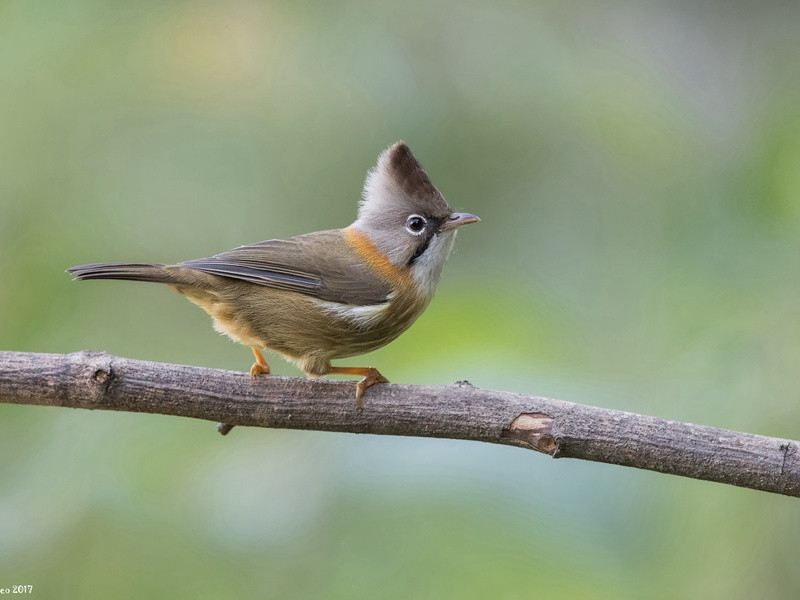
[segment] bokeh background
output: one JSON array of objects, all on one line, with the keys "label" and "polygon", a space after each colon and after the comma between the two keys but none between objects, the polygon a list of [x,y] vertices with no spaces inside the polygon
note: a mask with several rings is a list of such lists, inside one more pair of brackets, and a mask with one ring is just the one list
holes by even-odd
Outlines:
[{"label": "bokeh background", "polygon": [[[800,437],[800,4],[783,2],[525,1],[297,2],[16,2],[0,3],[0,349],[53,352],[99,349],[127,357],[247,370],[251,352],[214,333],[206,315],[166,288],[124,282],[70,283],[65,267],[92,261],[177,261],[206,256],[246,242],[347,225],[353,219],[364,175],[381,150],[397,139],[406,139],[452,205],[484,219],[461,233],[434,302],[408,334],[365,359],[396,381],[439,385],[467,378],[477,386],[513,390],[792,439]],[[222,439],[211,423],[156,416],[2,405],[0,422],[0,585],[32,584],[39,598],[529,598],[799,597],[800,516],[795,498],[580,461],[556,461],[518,449],[465,442],[239,428]],[[300,374],[275,358],[277,374]]]}]

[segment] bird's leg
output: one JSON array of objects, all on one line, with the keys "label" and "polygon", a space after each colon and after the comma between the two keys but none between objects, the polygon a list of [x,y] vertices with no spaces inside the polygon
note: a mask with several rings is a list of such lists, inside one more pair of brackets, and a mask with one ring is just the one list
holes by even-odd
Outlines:
[{"label": "bird's leg", "polygon": [[[251,382],[254,382],[257,375],[270,375],[270,368],[263,356],[259,347],[255,346],[252,346],[252,350],[256,360],[253,364],[250,370]],[[235,426],[224,423],[218,423],[217,428],[218,432],[222,435],[227,435]]]},{"label": "bird's leg", "polygon": [[351,375],[355,375],[363,377],[357,384],[356,389],[356,404],[358,409],[362,409],[362,397],[367,389],[373,385],[379,383],[389,383],[389,380],[384,377],[378,370],[372,367],[339,367],[331,366],[328,371],[329,374]]},{"label": "bird's leg", "polygon": [[252,350],[256,360],[253,364],[250,370],[251,379],[254,380],[256,376],[261,374],[268,375],[270,374],[270,368],[263,356],[260,349],[256,346],[252,346]]}]

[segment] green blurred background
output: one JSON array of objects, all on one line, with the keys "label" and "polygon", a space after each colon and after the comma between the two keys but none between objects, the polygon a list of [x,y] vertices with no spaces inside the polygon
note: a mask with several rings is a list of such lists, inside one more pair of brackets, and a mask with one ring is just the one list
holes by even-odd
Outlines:
[{"label": "green blurred background", "polygon": [[[797,440],[800,415],[800,4],[780,2],[453,2],[53,2],[0,2],[0,349],[51,352],[103,350],[127,357],[247,370],[251,352],[214,333],[206,314],[163,287],[123,282],[70,283],[65,267],[95,261],[177,261],[206,256],[246,242],[347,225],[353,220],[363,178],[380,151],[397,139],[406,139],[454,208],[479,213],[484,222],[462,232],[433,304],[409,333],[366,359],[396,382],[443,384],[466,378],[478,386],[526,392]],[[238,428],[222,439],[211,423],[155,416],[2,405],[0,416],[0,585],[33,584],[39,598],[529,598],[799,597],[800,514],[793,498],[581,461],[556,461],[518,449],[452,441]],[[277,374],[300,374],[275,358]]]}]

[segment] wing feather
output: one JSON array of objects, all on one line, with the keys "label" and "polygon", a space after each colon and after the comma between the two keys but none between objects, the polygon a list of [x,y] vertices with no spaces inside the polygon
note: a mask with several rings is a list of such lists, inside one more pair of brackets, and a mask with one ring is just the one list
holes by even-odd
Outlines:
[{"label": "wing feather", "polygon": [[188,261],[181,264],[203,272],[273,288],[297,292],[324,300],[360,306],[381,304],[388,301],[392,286],[366,265],[346,243],[342,229],[318,232],[283,240],[269,240],[244,246],[207,258]]}]

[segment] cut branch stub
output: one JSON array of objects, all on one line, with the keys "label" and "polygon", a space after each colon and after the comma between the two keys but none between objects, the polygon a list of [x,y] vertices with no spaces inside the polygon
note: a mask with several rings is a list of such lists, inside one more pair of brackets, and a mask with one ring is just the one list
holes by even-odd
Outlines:
[{"label": "cut branch stub", "polygon": [[538,451],[555,457],[558,450],[558,443],[552,432],[553,419],[549,415],[542,413],[522,413],[516,417],[508,427],[502,431],[500,438],[514,444]]}]

